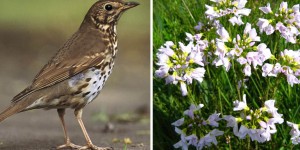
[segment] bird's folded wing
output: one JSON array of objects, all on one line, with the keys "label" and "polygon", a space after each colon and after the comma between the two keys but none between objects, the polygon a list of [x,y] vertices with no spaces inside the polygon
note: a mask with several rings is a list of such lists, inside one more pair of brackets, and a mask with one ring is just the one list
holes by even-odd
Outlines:
[{"label": "bird's folded wing", "polygon": [[32,85],[27,88],[17,95],[12,99],[12,102],[17,102],[23,98],[24,97],[32,93],[39,90],[53,85],[63,81],[87,69],[94,66],[99,66],[103,63],[104,59],[104,56],[100,55],[96,56],[89,57],[91,56],[80,57],[82,58],[80,59],[72,59],[69,61],[65,61],[61,63],[50,65],[46,65],[42,70],[35,78]]}]

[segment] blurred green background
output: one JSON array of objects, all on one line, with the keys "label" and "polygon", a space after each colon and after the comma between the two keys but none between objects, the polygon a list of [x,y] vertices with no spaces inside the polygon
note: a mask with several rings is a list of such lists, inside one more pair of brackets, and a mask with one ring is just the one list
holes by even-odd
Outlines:
[{"label": "blurred green background", "polygon": [[[9,105],[11,98],[17,94],[30,84],[36,74],[79,27],[86,13],[90,7],[97,0],[1,0],[0,3],[0,99],[0,111]],[[84,110],[86,120],[92,120],[91,115],[104,112],[108,116],[117,114],[138,112],[145,116],[149,121],[150,116],[150,20],[150,0],[133,0],[140,3],[139,6],[129,10],[123,14],[119,21],[117,28],[118,34],[118,46],[119,50],[113,72],[100,94],[92,105],[88,105]],[[62,134],[57,115],[55,111],[45,111],[38,111],[40,114],[28,112],[15,115],[16,118],[27,120],[23,122],[25,127],[28,118],[41,117],[47,116],[55,119],[55,128],[59,134],[59,140],[63,142]],[[147,130],[147,134],[141,137],[137,137],[138,141],[142,142],[147,146],[150,142],[150,121],[138,127],[142,130]],[[7,127],[11,127],[19,128],[15,119],[11,119],[0,124],[3,132]],[[81,138],[82,134],[80,128],[75,128]],[[13,142],[16,137],[10,136],[8,142]],[[70,120],[74,120],[72,111],[70,111]],[[3,133],[0,140],[6,139],[6,135]],[[77,122],[71,122],[77,127]],[[129,132],[127,137],[131,137]],[[132,142],[137,142],[134,138]],[[39,121],[45,121],[43,118]]]},{"label": "blurred green background", "polygon": [[[95,0],[25,0],[12,0],[8,1],[0,1],[0,67],[2,71],[0,72],[1,82],[1,91],[5,91],[6,94],[15,94],[29,84],[32,78],[39,70],[77,29],[80,25],[86,13]],[[124,13],[118,24],[119,50],[116,67],[113,71],[111,78],[108,82],[110,87],[127,86],[139,89],[144,95],[141,101],[149,104],[150,74],[149,68],[150,64],[150,1],[146,0],[138,0],[141,5]],[[13,84],[19,84],[19,87],[13,87]],[[14,78],[13,80],[8,78]]]}]

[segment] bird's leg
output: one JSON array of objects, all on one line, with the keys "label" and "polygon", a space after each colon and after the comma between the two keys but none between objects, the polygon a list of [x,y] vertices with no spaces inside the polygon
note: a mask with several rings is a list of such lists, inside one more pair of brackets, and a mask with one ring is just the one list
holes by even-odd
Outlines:
[{"label": "bird's leg", "polygon": [[81,147],[81,146],[76,145],[70,142],[70,139],[67,133],[67,132],[64,119],[65,111],[65,109],[57,109],[58,114],[61,121],[62,126],[64,133],[65,140],[65,144],[58,146],[57,149],[73,148],[77,149]]},{"label": "bird's leg", "polygon": [[82,109],[75,109],[75,113],[74,111],[77,121],[78,119],[78,122],[82,130],[84,135],[87,142],[87,145],[80,148],[78,149],[80,150],[84,150],[88,149],[95,150],[113,150],[113,148],[111,147],[98,147],[94,145],[93,144],[87,132],[82,120]]}]

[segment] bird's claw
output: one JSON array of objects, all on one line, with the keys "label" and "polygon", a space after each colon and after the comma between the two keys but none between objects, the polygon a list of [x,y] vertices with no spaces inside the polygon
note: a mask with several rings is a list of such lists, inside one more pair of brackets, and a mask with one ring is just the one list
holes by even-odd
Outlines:
[{"label": "bird's claw", "polygon": [[82,147],[83,146],[76,145],[72,143],[69,142],[69,143],[64,144],[56,147],[57,150],[62,149],[78,149]]},{"label": "bird's claw", "polygon": [[115,150],[111,147],[99,147],[92,144],[88,144],[90,145],[84,146],[79,148],[79,150]]}]

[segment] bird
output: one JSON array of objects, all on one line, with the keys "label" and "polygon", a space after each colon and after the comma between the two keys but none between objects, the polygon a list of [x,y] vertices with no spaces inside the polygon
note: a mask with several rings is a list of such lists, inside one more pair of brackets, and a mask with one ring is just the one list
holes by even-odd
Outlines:
[{"label": "bird", "polygon": [[[61,122],[64,134],[65,143],[55,148],[62,149],[68,148],[77,149],[105,150],[114,149],[111,147],[99,147],[93,144],[87,132],[82,119],[83,108],[94,100],[99,94],[105,83],[112,71],[118,49],[117,46],[117,33],[116,29],[118,21],[123,13],[127,10],[140,5],[136,2],[125,2],[121,0],[97,0],[91,7],[86,14],[79,28],[48,62],[35,77],[30,85],[12,99],[10,104],[4,111],[0,113],[0,122],[9,117],[18,113],[34,109],[56,109]],[[77,119],[87,143],[85,146],[74,145],[69,138],[65,124],[64,115],[66,109],[74,109],[75,118]]]}]

